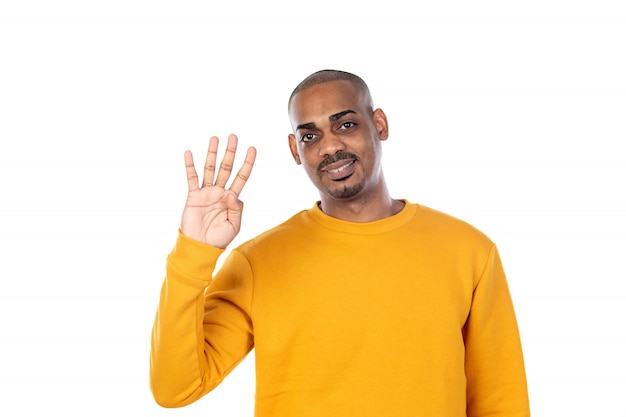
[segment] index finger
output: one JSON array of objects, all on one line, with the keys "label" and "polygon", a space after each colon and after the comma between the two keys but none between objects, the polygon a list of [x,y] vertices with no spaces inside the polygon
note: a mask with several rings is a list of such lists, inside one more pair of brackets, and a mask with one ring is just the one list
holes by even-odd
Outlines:
[{"label": "index finger", "polygon": [[247,152],[244,162],[233,181],[229,190],[234,192],[238,197],[246,183],[249,178],[251,172],[256,158],[256,148],[250,147]]}]

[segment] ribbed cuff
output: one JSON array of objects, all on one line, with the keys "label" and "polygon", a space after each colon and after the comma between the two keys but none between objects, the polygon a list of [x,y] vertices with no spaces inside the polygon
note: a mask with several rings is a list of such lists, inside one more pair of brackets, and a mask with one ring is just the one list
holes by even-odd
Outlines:
[{"label": "ribbed cuff", "polygon": [[178,275],[200,281],[205,285],[211,282],[213,272],[215,268],[218,257],[224,252],[223,248],[213,247],[192,239],[186,236],[179,230],[177,239],[174,248],[167,259],[167,269],[174,268]]}]

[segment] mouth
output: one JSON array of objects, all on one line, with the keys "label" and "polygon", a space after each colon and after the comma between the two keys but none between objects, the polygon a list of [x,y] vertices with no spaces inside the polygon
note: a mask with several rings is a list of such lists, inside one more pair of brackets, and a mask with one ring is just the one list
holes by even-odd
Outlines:
[{"label": "mouth", "polygon": [[353,159],[349,160],[344,159],[328,165],[321,170],[320,169],[320,173],[327,176],[330,180],[335,181],[340,181],[348,179],[354,173],[355,169],[355,164],[356,160]]}]

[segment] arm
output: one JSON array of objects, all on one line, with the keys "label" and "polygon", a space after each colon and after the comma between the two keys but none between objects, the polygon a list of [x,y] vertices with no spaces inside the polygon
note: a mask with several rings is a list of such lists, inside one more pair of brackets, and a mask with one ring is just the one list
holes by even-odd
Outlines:
[{"label": "arm", "polygon": [[494,246],[491,250],[486,266],[475,287],[470,314],[464,328],[466,351],[467,411],[468,417],[488,416],[493,417],[526,417],[530,416],[526,379],[518,328],[506,279],[497,250]]},{"label": "arm", "polygon": [[[221,287],[233,285],[226,281],[212,283],[213,270],[218,257],[239,231],[243,204],[238,197],[251,171],[255,157],[254,147],[249,149],[244,163],[229,189],[224,188],[232,170],[237,143],[236,136],[230,135],[227,150],[214,183],[215,163],[218,143],[217,138],[211,138],[205,166],[203,183],[200,188],[191,153],[185,153],[189,191],[182,219],[180,232],[174,249],[167,259],[165,278],[152,334],[150,365],[150,376],[151,388],[156,401],[164,407],[184,406],[196,400],[215,387],[252,347],[252,330],[245,308],[237,308],[234,315],[229,313],[232,303],[245,304],[246,288],[241,286],[235,291],[221,291]],[[205,313],[205,290],[212,304],[209,308],[214,309],[221,305],[225,322],[210,328],[203,324]],[[239,294],[240,299],[227,299],[232,293]]]}]

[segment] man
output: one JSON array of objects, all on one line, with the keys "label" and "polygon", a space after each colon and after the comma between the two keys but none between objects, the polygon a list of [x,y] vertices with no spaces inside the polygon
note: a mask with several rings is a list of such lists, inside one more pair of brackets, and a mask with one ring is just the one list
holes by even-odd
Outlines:
[{"label": "man", "polygon": [[320,202],[230,252],[221,269],[213,276],[216,260],[239,231],[242,205],[238,198],[254,165],[255,151],[252,147],[229,188],[225,188],[233,167],[237,138],[231,134],[220,169],[216,169],[217,138],[211,138],[200,188],[190,152],[185,154],[189,191],[176,246],[168,258],[166,277],[153,331],[151,365],[151,385],[156,401],[164,407],[182,406],[195,401],[215,387],[254,347],[256,356],[257,384],[255,416],[290,416],[529,416],[525,373],[515,316],[497,249],[488,238],[468,224],[429,208],[390,197],[381,167],[381,142],[388,138],[388,121],[382,109],[374,109],[368,88],[359,77],[345,72],[326,70],[310,75],[293,91],[288,108],[293,131],[289,136],[289,147],[296,163],[302,165],[319,192]]}]

